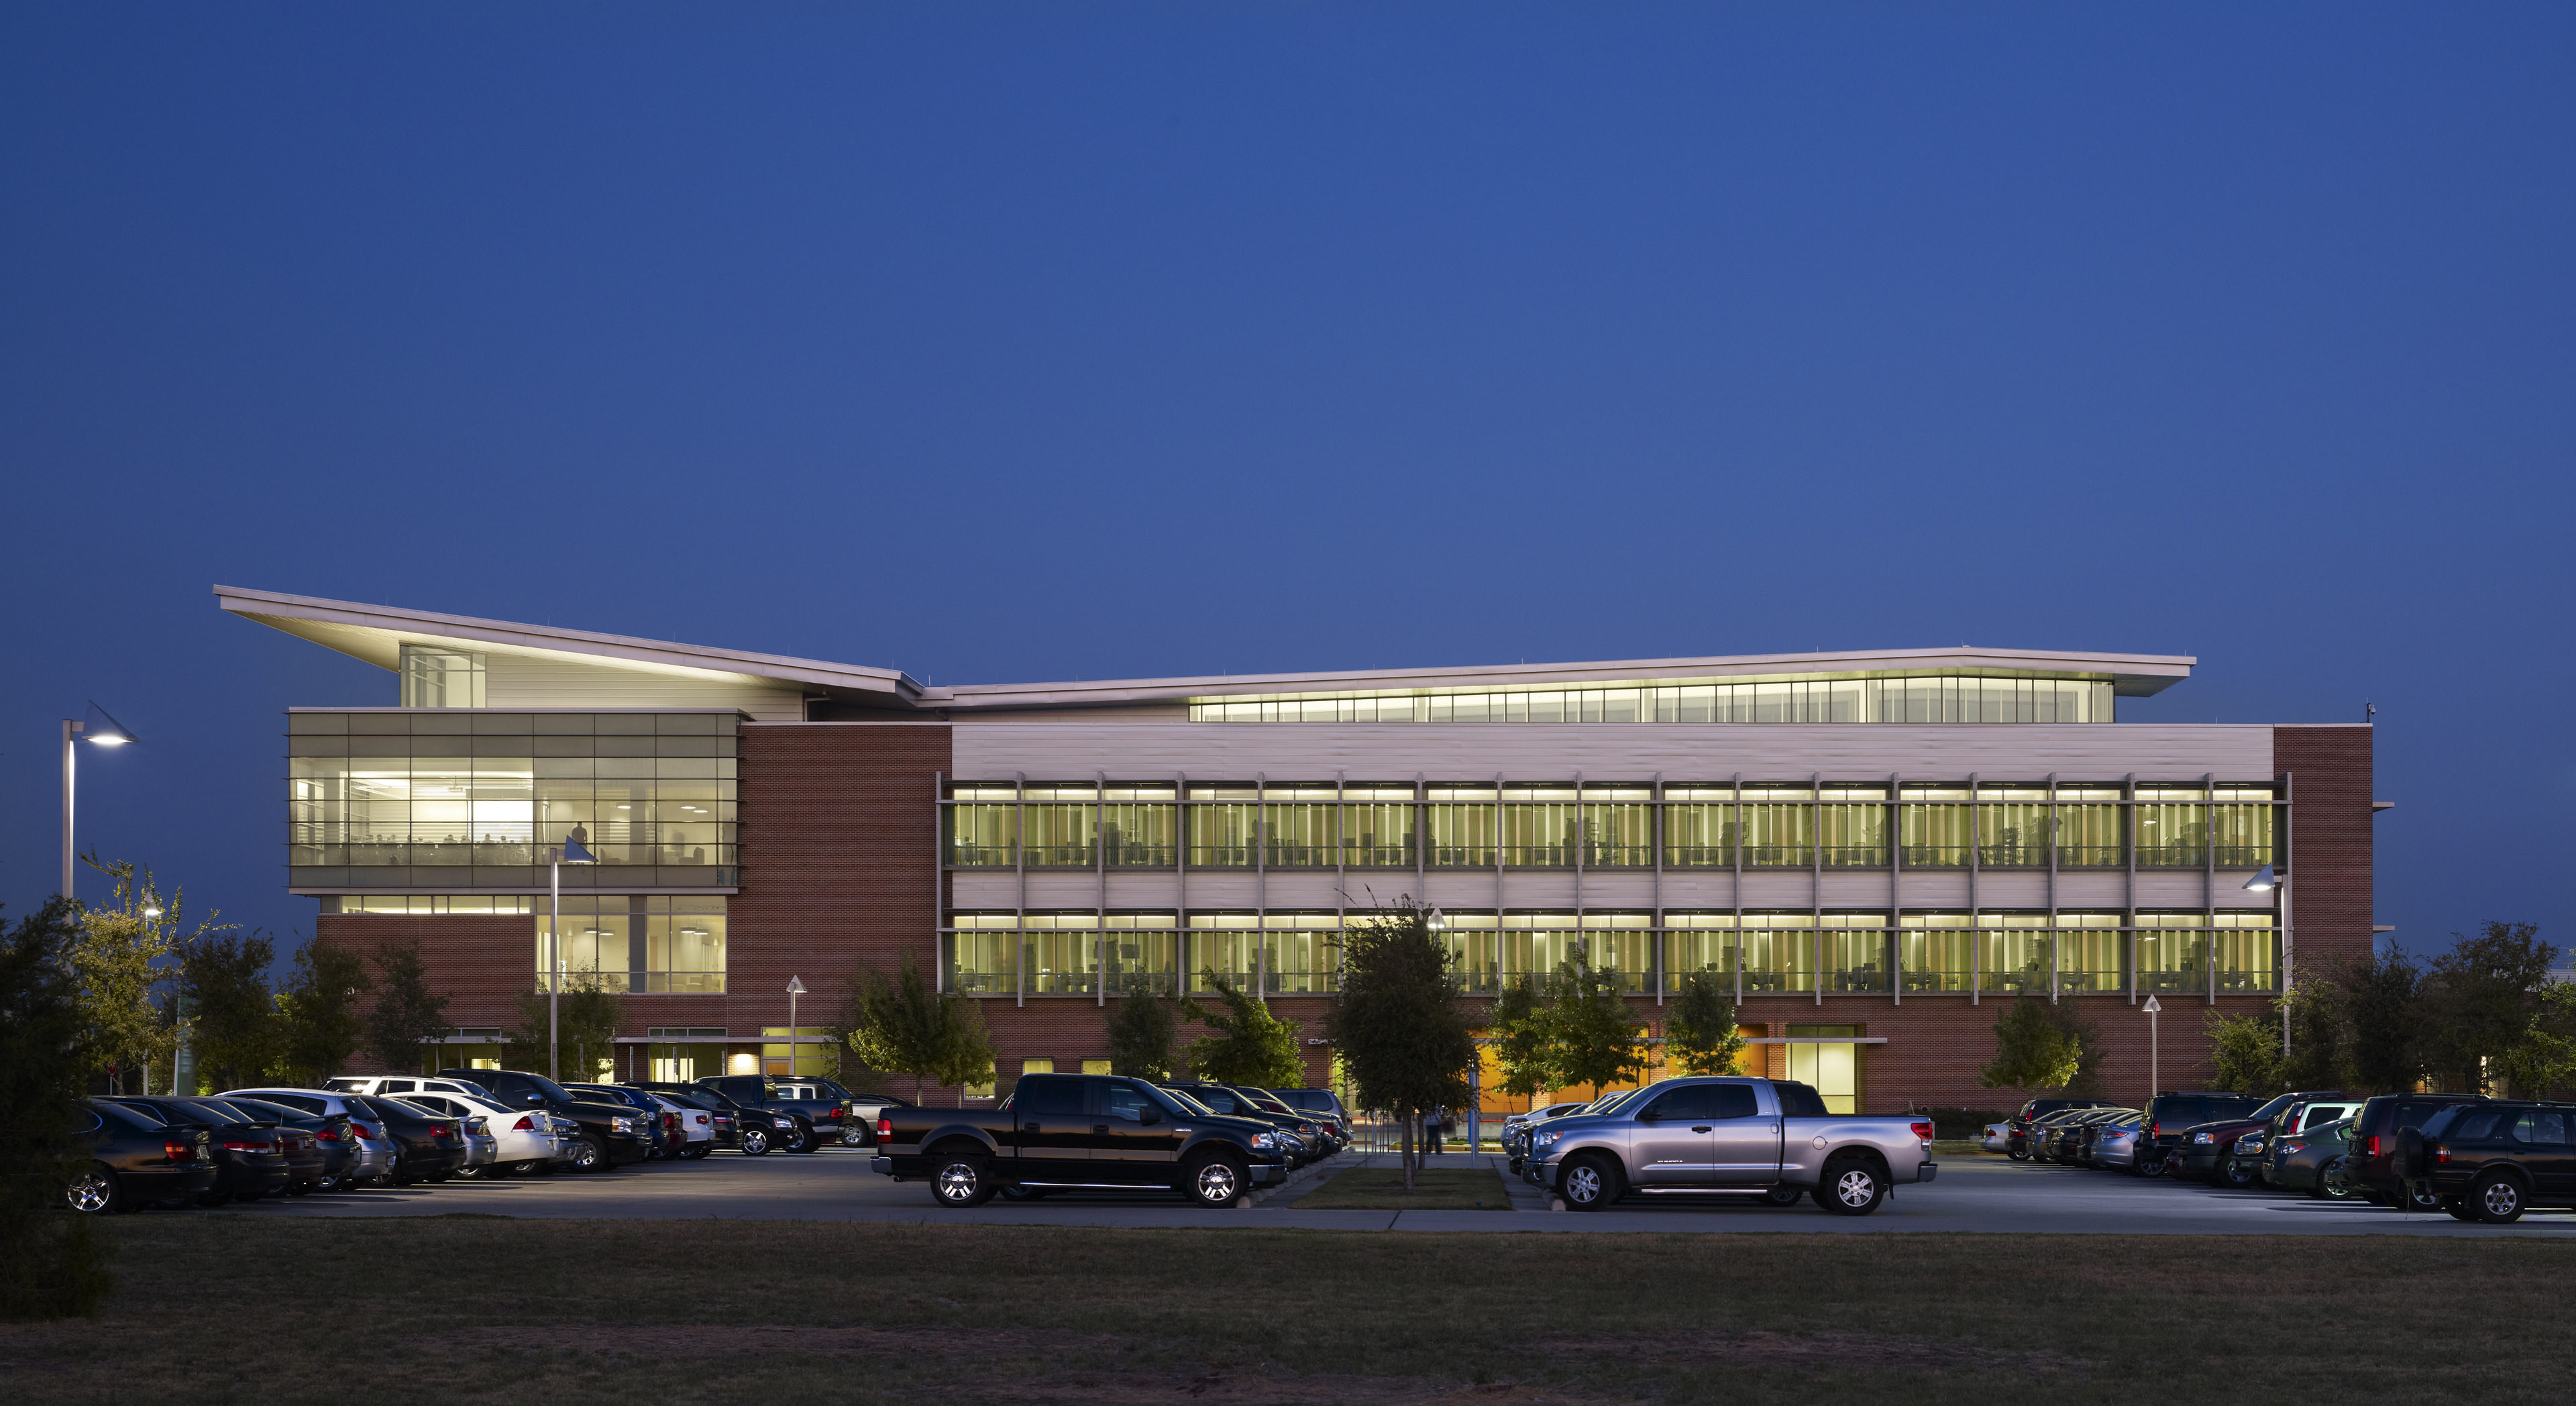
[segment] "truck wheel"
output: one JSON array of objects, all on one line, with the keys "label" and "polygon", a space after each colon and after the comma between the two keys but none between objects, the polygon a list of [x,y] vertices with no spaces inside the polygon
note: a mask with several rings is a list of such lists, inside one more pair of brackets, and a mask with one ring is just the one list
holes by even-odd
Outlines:
[{"label": "truck wheel", "polygon": [[1607,1160],[1596,1156],[1583,1156],[1568,1164],[1561,1175],[1560,1193],[1568,1209],[1579,1211],[1599,1211],[1618,1199],[1623,1190],[1619,1169]]},{"label": "truck wheel", "polygon": [[985,1159],[979,1155],[951,1154],[934,1159],[930,1180],[934,1198],[940,1205],[953,1208],[969,1208],[983,1204],[992,1198],[994,1191]]},{"label": "truck wheel", "polygon": [[740,1132],[739,1149],[744,1155],[755,1157],[766,1155],[772,1149],[769,1131],[758,1127],[746,1127]]},{"label": "truck wheel", "polygon": [[1824,1209],[1840,1214],[1858,1216],[1873,1213],[1885,1199],[1887,1187],[1884,1178],[1865,1162],[1849,1160],[1829,1165],[1825,1170],[1824,1180],[1813,1192],[1814,1199]]},{"label": "truck wheel", "polygon": [[2521,1185],[2510,1177],[2500,1173],[2491,1173],[2472,1190],[2469,1200],[2478,1220],[2491,1224],[2509,1224],[2521,1219],[2526,1200]]},{"label": "truck wheel", "polygon": [[1186,1171],[1180,1188],[1195,1204],[1208,1209],[1231,1208],[1244,1193],[1247,1179],[1242,1168],[1221,1154],[1195,1163]]},{"label": "truck wheel", "polygon": [[572,1169],[579,1172],[596,1172],[604,1169],[608,1163],[608,1155],[604,1146],[595,1138],[586,1135],[576,1139],[570,1151]]},{"label": "truck wheel", "polygon": [[1765,1204],[1781,1207],[1794,1206],[1805,1195],[1801,1188],[1791,1185],[1775,1186],[1764,1193]]}]

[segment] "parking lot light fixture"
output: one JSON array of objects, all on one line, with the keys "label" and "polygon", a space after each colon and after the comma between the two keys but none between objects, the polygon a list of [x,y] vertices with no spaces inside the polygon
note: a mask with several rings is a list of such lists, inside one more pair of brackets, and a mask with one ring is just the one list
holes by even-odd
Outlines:
[{"label": "parking lot light fixture", "polygon": [[786,991],[790,998],[790,1022],[787,1030],[789,1071],[791,1078],[801,1074],[801,1063],[798,1044],[799,1030],[797,1023],[797,1000],[807,989],[801,981],[801,976],[792,975]]},{"label": "parking lot light fixture", "polygon": [[83,720],[62,720],[62,838],[60,894],[67,900],[75,896],[75,842],[76,742],[84,740],[94,745],[114,748],[139,740],[92,701]]},{"label": "parking lot light fixture", "polygon": [[2157,1018],[2162,1007],[2156,996],[2151,993],[2141,1009],[2150,1017],[2151,1041],[2151,1067],[2149,1096],[2151,1100],[2157,1091],[2158,1075]]}]

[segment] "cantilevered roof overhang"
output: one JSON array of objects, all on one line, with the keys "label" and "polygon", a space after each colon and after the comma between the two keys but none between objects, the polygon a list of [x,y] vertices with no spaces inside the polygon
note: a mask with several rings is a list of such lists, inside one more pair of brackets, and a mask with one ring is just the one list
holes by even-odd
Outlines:
[{"label": "cantilevered roof overhang", "polygon": [[502,621],[218,586],[214,588],[222,609],[389,670],[397,668],[400,644],[407,642],[491,649],[692,678],[794,684],[814,694],[883,706],[911,706],[922,700],[923,688],[900,671]]},{"label": "cantilevered roof overhang", "polygon": [[2120,696],[2150,696],[2189,676],[2197,657],[2026,650],[1965,646],[1923,650],[1852,651],[1366,671],[940,687],[925,690],[925,703],[954,710],[1031,709],[1164,703],[1193,698],[1387,694],[1523,690],[1671,682],[1689,680],[1822,679],[1864,676],[1969,674],[2109,679]]}]

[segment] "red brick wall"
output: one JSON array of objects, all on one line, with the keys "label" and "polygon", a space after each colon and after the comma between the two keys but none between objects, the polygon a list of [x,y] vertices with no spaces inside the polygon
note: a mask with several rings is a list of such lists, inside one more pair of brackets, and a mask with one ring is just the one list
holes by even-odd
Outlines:
[{"label": "red brick wall", "polygon": [[[455,915],[324,915],[317,917],[317,939],[372,957],[382,948],[417,941],[421,944],[430,991],[449,995],[446,1018],[450,1025],[511,1027],[518,1021],[513,998],[536,983],[535,920],[525,916]],[[386,1072],[363,1068],[369,1057],[361,1053],[352,1069],[362,1072]]]},{"label": "red brick wall", "polygon": [[2276,769],[2291,783],[2290,916],[2295,932],[2294,976],[2367,954],[2372,947],[2373,895],[2373,730],[2366,726],[2283,726],[2275,728]]}]

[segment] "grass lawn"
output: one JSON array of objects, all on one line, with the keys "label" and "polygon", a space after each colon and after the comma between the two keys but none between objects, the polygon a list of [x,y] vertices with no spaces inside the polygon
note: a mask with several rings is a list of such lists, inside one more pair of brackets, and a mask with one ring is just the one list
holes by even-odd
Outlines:
[{"label": "grass lawn", "polygon": [[1509,1211],[1512,1203],[1499,1173],[1490,1169],[1453,1169],[1427,1168],[1417,1172],[1413,1191],[1405,1191],[1400,1168],[1354,1168],[1340,1171],[1293,1203],[1299,1209],[1429,1210],[1478,1209]]},{"label": "grass lawn", "polygon": [[98,1320],[0,1327],[8,1402],[480,1403],[877,1401],[1328,1406],[1344,1402],[2048,1402],[2116,1396],[2299,1402],[2348,1396],[2351,1382],[2384,1382],[2402,1399],[2554,1404],[2576,1393],[2563,1311],[2576,1245],[2520,1240],[1729,1234],[1350,1234],[1272,1230],[1105,1230],[956,1225],[403,1219],[264,1221],[249,1217],[146,1214],[109,1221],[120,1287]]}]

